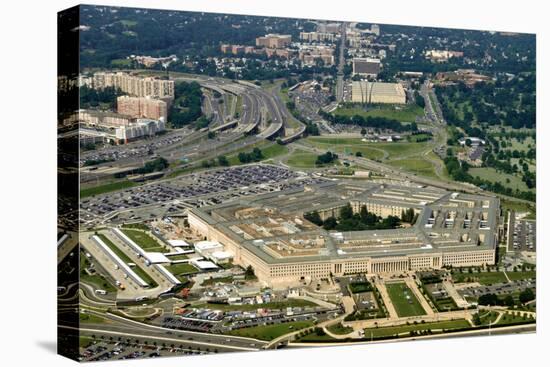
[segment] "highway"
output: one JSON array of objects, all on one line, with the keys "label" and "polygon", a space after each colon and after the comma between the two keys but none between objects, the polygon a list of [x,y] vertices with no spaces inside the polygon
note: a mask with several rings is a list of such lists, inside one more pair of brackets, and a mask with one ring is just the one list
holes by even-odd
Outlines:
[{"label": "highway", "polygon": [[[147,324],[129,319],[109,313],[104,313],[91,310],[87,310],[86,312],[109,320],[109,323],[93,324],[81,324],[81,331],[89,335],[95,334],[96,336],[105,335],[121,336],[127,338],[137,338],[169,343],[184,343],[188,345],[216,348],[220,350],[235,351],[254,351],[262,349],[267,342],[255,339],[242,337],[214,334],[203,333],[183,330],[178,330]],[[71,328],[68,326],[64,325],[60,325],[60,327]]]},{"label": "highway", "polygon": [[341,35],[339,49],[338,69],[337,73],[336,96],[336,101],[339,103],[343,101],[344,74],[345,58],[346,35],[346,27],[347,23],[343,22],[341,26]]}]

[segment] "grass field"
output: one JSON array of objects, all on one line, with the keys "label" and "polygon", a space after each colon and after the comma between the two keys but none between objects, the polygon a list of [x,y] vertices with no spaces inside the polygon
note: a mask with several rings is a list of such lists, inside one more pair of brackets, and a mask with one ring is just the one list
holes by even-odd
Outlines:
[{"label": "grass field", "polygon": [[394,160],[387,163],[401,170],[410,172],[420,176],[425,176],[435,178],[437,178],[433,164],[423,159],[410,158],[406,159]]},{"label": "grass field", "polygon": [[127,59],[115,59],[111,60],[111,66],[121,68],[127,68],[131,66],[131,60]]},{"label": "grass field", "polygon": [[384,337],[403,334],[409,334],[411,331],[438,330],[446,329],[444,330],[467,328],[472,326],[464,319],[457,320],[425,323],[422,323],[390,327],[370,328],[364,330],[365,334],[365,338],[375,337]]},{"label": "grass field", "polygon": [[314,325],[312,321],[298,321],[296,322],[281,323],[272,325],[259,326],[229,331],[228,334],[238,336],[248,337],[263,340],[272,340],[280,336],[302,329],[310,327]]},{"label": "grass field", "polygon": [[79,336],[79,347],[82,348],[87,348],[91,345],[93,344],[93,339],[90,337]]},{"label": "grass field", "polygon": [[90,265],[89,260],[85,256],[85,255],[82,251],[80,254],[80,276],[79,281],[92,285],[96,289],[102,289],[108,292],[116,292],[116,287],[112,285],[109,281],[98,274],[90,275],[84,270]]},{"label": "grass field", "polygon": [[380,159],[384,156],[384,152],[386,152],[388,160],[419,154],[427,150],[429,146],[427,142],[416,143],[404,142],[390,142],[370,143],[364,142],[359,138],[339,138],[309,137],[305,140],[315,147],[335,151],[342,151],[344,146],[354,152],[363,149],[368,149],[364,153],[364,157],[374,159]]},{"label": "grass field", "polygon": [[275,157],[281,155],[288,153],[288,149],[286,146],[275,143],[267,145],[262,143],[258,144],[255,144],[251,146],[238,150],[227,156],[228,161],[231,166],[243,164],[238,160],[238,153],[243,152],[250,152],[255,148],[253,147],[258,147],[262,152],[263,157],[260,161],[264,161]]},{"label": "grass field", "polygon": [[504,199],[501,199],[501,206],[504,211],[510,210],[514,210],[517,213],[523,213],[527,212],[531,213],[527,216],[527,219],[536,219],[536,210],[535,203],[531,204],[529,204],[521,202],[517,202]]},{"label": "grass field", "polygon": [[523,271],[519,271],[517,272],[508,272],[506,273],[508,277],[511,281],[529,279],[536,278],[536,271],[527,271],[521,272]]},{"label": "grass field", "polygon": [[132,187],[137,185],[136,183],[129,181],[125,180],[125,181],[114,182],[106,184],[93,187],[85,188],[80,190],[80,197],[83,198],[97,195],[110,192],[124,189]]},{"label": "grass field", "polygon": [[193,265],[186,263],[180,263],[182,264],[177,264],[169,265],[165,266],[166,270],[170,271],[173,275],[178,276],[186,275],[191,274],[197,273],[198,271]]},{"label": "grass field", "polygon": [[174,255],[167,257],[171,260],[175,261],[188,259],[188,256],[184,254],[177,254],[179,255]]},{"label": "grass field", "polygon": [[298,168],[315,168],[315,163],[317,159],[317,154],[308,152],[301,150],[295,150],[290,156],[287,161],[287,164],[293,167]]},{"label": "grass field", "polygon": [[458,283],[465,282],[467,279],[471,282],[478,282],[483,285],[487,285],[499,283],[507,283],[507,279],[503,272],[489,272],[475,273],[477,272],[471,273],[465,272],[461,273],[453,272],[452,276],[454,282]]},{"label": "grass field", "polygon": [[[454,271],[452,275],[454,282],[459,283],[468,281],[469,282],[478,282],[483,285],[487,285],[499,283],[507,283],[508,281],[504,273],[502,272],[485,272],[479,273],[475,272],[471,273],[465,271],[461,273]],[[536,277],[536,271],[528,270],[529,271],[506,272],[506,274],[511,281],[529,279]]]},{"label": "grass field", "polygon": [[254,311],[260,308],[276,310],[286,309],[288,307],[315,307],[318,305],[307,300],[293,299],[289,299],[284,301],[278,302],[273,302],[261,304],[246,304],[240,305],[218,304],[210,304],[208,303],[195,305],[194,307],[200,308],[201,307],[218,310],[229,311]]},{"label": "grass field", "polygon": [[424,110],[415,104],[411,104],[409,105],[381,105],[369,106],[367,111],[360,107],[339,108],[334,111],[334,115],[340,115],[349,116],[360,115],[364,117],[382,117],[397,120],[401,122],[414,122],[417,116],[421,116],[424,114]]},{"label": "grass field", "polygon": [[122,229],[123,233],[127,235],[131,239],[144,250],[148,252],[161,252],[166,251],[166,247],[162,246],[160,242],[152,237],[148,234],[139,230],[129,229]]},{"label": "grass field", "polygon": [[97,324],[104,323],[107,321],[103,318],[95,315],[96,314],[83,313],[79,313],[79,319],[81,323],[92,323]]},{"label": "grass field", "polygon": [[529,320],[530,319],[526,316],[518,316],[520,315],[513,312],[507,312],[502,315],[502,316],[498,322],[497,325],[510,325],[525,322]]},{"label": "grass field", "polygon": [[392,302],[399,317],[416,316],[425,315],[425,311],[416,297],[413,293],[411,289],[403,282],[394,283],[386,284],[386,288],[388,292],[390,298]]},{"label": "grass field", "polygon": [[98,236],[121,260],[126,263],[130,263],[133,262],[129,257],[108,238],[103,234],[99,233]]},{"label": "grass field", "polygon": [[353,328],[345,326],[344,327],[341,323],[337,323],[339,324],[332,325],[327,328],[328,330],[334,334],[343,335],[349,334],[349,333],[353,332]]},{"label": "grass field", "polygon": [[492,182],[500,182],[503,186],[512,188],[513,190],[518,189],[522,191],[534,191],[534,189],[528,189],[525,183],[517,176],[500,172],[493,168],[489,167],[477,167],[469,169],[469,173],[474,177],[478,176],[482,179]]}]

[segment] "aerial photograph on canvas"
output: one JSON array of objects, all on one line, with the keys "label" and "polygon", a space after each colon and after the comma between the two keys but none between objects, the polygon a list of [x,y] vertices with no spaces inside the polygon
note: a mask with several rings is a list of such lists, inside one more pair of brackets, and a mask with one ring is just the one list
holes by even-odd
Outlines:
[{"label": "aerial photograph on canvas", "polygon": [[64,338],[78,338],[72,356],[82,362],[372,343],[536,332],[536,35],[530,34],[337,21],[81,5],[77,9],[78,22],[71,30],[78,38],[77,80],[59,85],[78,88],[78,107],[61,112],[57,127],[65,134],[76,127],[77,168],[64,170],[78,175],[77,199],[59,204],[74,208],[58,219],[58,327],[62,355]]}]

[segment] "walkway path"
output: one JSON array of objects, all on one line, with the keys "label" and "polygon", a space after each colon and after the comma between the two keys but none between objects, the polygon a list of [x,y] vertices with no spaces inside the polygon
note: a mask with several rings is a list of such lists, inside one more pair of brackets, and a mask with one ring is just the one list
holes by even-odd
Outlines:
[{"label": "walkway path", "polygon": [[412,291],[420,303],[427,315],[433,315],[434,311],[433,310],[429,304],[426,299],[419,290],[417,284],[412,278],[408,277],[404,279],[407,285]]}]

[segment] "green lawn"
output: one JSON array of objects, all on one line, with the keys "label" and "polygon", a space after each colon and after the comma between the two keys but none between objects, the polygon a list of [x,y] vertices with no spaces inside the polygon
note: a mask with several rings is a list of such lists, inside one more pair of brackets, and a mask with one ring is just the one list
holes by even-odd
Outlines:
[{"label": "green lawn", "polygon": [[446,329],[444,330],[467,328],[472,327],[467,320],[463,319],[447,321],[414,324],[390,327],[370,328],[364,330],[365,334],[365,338],[375,337],[384,337],[402,334],[408,335],[411,331],[416,331],[433,330],[431,331]]},{"label": "green lawn", "polygon": [[238,153],[243,152],[251,152],[257,146],[262,152],[263,158],[259,161],[262,161],[273,158],[277,156],[282,155],[288,153],[288,147],[276,143],[268,144],[261,142],[235,151],[231,154],[227,156],[228,161],[231,166],[243,164],[239,161],[238,157]]},{"label": "green lawn", "polygon": [[[361,138],[309,137],[305,140],[315,147],[335,151],[344,151],[339,147],[344,146],[348,149],[354,152],[360,149],[369,149],[364,154],[365,157],[373,159],[381,159],[383,156],[383,151],[385,151],[389,160],[402,158],[406,156],[417,155],[427,150],[429,142],[414,143],[412,142],[385,142],[371,143],[363,142]],[[372,157],[368,156],[370,155],[375,155]],[[375,153],[372,151],[378,151]]]},{"label": "green lawn", "polygon": [[[534,191],[534,189],[528,189],[525,183],[520,179],[522,178],[511,174],[507,174],[502,172],[497,172],[497,170],[493,168],[489,167],[476,167],[474,168],[470,168],[468,172],[474,177],[479,177],[482,179],[492,182],[500,182],[503,186],[512,188],[514,190],[518,189],[522,191]],[[509,182],[506,181],[509,180]]]},{"label": "green lawn", "polygon": [[80,336],[79,339],[79,347],[84,349],[89,347],[92,343],[93,345],[93,339],[90,337]]},{"label": "green lawn", "polygon": [[513,272],[506,272],[506,273],[511,281],[519,280],[530,279],[536,278],[536,271],[526,271],[522,272],[522,271],[515,272],[511,271]]},{"label": "green lawn", "polygon": [[295,322],[282,323],[271,325],[259,326],[234,330],[227,332],[227,334],[238,336],[248,337],[263,340],[272,340],[278,337],[295,331],[313,326],[315,324],[311,321],[299,321]]},{"label": "green lawn", "polygon": [[514,324],[521,323],[531,320],[528,316],[519,316],[519,313],[511,312],[506,312],[508,313],[504,313],[498,322],[497,325],[510,325]]},{"label": "green lawn", "polygon": [[415,157],[422,152],[426,151],[428,144],[427,142],[418,143],[398,142],[391,142],[387,143],[371,143],[371,146],[381,149],[387,152],[389,156],[388,158],[389,160],[399,158],[406,156],[414,155]]},{"label": "green lawn", "polygon": [[168,256],[169,259],[173,261],[183,260],[188,259],[188,256],[184,254],[180,254],[176,255]]},{"label": "green lawn", "polygon": [[97,324],[106,322],[106,320],[102,317],[100,317],[94,314],[86,313],[79,313],[79,319],[81,323],[92,323]]},{"label": "green lawn", "polygon": [[431,162],[423,159],[407,158],[409,159],[403,159],[387,162],[392,166],[402,170],[410,172],[420,176],[424,176],[433,178],[437,178],[434,167]]},{"label": "green lawn", "polygon": [[127,254],[123,251],[118,247],[108,238],[103,234],[99,233],[98,236],[121,260],[126,263],[129,263],[134,262],[126,255]]},{"label": "green lawn", "polygon": [[90,264],[89,260],[86,258],[83,252],[81,252],[80,257],[80,276],[79,281],[91,285],[96,289],[102,289],[108,292],[116,292],[117,290],[108,280],[98,274],[97,273],[93,275],[89,275],[85,270]]},{"label": "green lawn", "polygon": [[410,104],[408,105],[379,105],[369,106],[367,111],[360,107],[337,108],[334,112],[335,115],[340,115],[349,116],[360,115],[364,117],[372,116],[373,117],[382,117],[397,120],[401,122],[414,122],[417,116],[424,116],[424,110],[415,104]]},{"label": "green lawn", "polygon": [[353,328],[345,326],[344,327],[341,323],[337,323],[339,324],[332,325],[327,328],[328,330],[334,334],[343,335],[349,334],[349,333],[353,332]]},{"label": "green lawn", "polygon": [[266,158],[264,159],[269,159],[274,157],[288,153],[288,149],[285,145],[281,145],[276,143],[271,145],[264,148],[261,148],[263,156]]},{"label": "green lawn", "polygon": [[159,241],[152,237],[148,234],[139,230],[129,229],[122,229],[123,233],[125,234],[144,250],[150,252],[161,250],[166,250]]},{"label": "green lawn", "polygon": [[127,68],[131,66],[131,60],[123,58],[119,59],[115,59],[111,60],[111,66],[121,68]]},{"label": "green lawn", "polygon": [[138,185],[135,183],[130,181],[124,180],[125,181],[114,182],[106,184],[93,187],[85,188],[80,190],[80,198],[84,198],[110,192],[124,189],[132,187]]},{"label": "green lawn", "polygon": [[174,264],[165,266],[166,270],[170,271],[173,275],[178,276],[186,275],[191,274],[197,273],[198,271],[193,265],[186,263],[181,263],[179,264]]},{"label": "green lawn", "polygon": [[530,212],[530,213],[527,218],[528,219],[536,219],[536,210],[535,203],[531,204],[529,204],[521,202],[512,201],[504,199],[501,199],[501,206],[504,211],[509,210],[513,210],[516,212]]},{"label": "green lawn", "polygon": [[416,297],[413,293],[411,289],[403,282],[399,282],[393,283],[386,284],[386,288],[388,292],[390,298],[399,317],[416,316],[425,315],[425,311]]},{"label": "green lawn", "polygon": [[467,282],[477,282],[483,285],[489,285],[499,283],[507,283],[507,279],[503,272],[485,272],[479,273],[475,272],[471,273],[464,271],[463,273],[453,272],[452,276],[455,283]]},{"label": "green lawn", "polygon": [[314,153],[307,152],[302,150],[295,150],[290,156],[287,161],[287,164],[293,167],[298,168],[312,168],[316,167],[315,163],[317,159],[318,155]]}]

